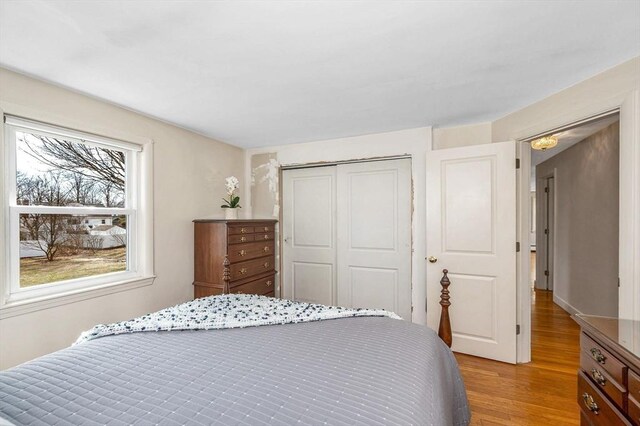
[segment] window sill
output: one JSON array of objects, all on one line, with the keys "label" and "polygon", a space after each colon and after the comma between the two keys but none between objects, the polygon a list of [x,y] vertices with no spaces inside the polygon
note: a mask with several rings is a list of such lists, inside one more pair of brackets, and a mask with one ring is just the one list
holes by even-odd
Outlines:
[{"label": "window sill", "polygon": [[80,289],[72,291],[25,300],[15,301],[8,301],[0,307],[0,320],[29,313],[51,308],[107,295],[151,285],[155,279],[155,276],[148,276],[129,279],[117,282],[113,282],[88,289]]}]

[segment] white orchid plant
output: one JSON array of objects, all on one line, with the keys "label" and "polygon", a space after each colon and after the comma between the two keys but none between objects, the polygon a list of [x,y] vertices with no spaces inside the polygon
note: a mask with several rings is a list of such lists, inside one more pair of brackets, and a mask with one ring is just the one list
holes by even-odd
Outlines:
[{"label": "white orchid plant", "polygon": [[235,194],[239,187],[239,180],[234,176],[230,176],[225,179],[225,184],[227,192],[229,199],[222,198],[225,204],[221,205],[221,208],[242,208],[239,204],[241,198]]}]

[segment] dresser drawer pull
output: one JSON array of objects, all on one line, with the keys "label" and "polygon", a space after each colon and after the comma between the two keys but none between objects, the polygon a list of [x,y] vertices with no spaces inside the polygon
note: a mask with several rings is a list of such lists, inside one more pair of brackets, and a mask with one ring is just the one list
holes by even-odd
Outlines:
[{"label": "dresser drawer pull", "polygon": [[269,230],[269,228],[267,227],[265,227],[263,228],[264,232],[268,232]]},{"label": "dresser drawer pull", "polygon": [[268,262],[266,262],[263,264],[264,268],[268,268],[270,265],[270,263]]},{"label": "dresser drawer pull", "polygon": [[247,233],[247,229],[245,228],[241,228],[240,231],[241,234]]},{"label": "dresser drawer pull", "polygon": [[270,250],[269,246],[265,246],[263,249],[264,252],[269,252]]},{"label": "dresser drawer pull", "polygon": [[588,410],[598,415],[600,409],[597,404],[594,400],[592,396],[585,392],[582,396],[584,403]]},{"label": "dresser drawer pull", "polygon": [[241,250],[237,253],[241,256],[245,256],[246,255],[246,251],[245,250]]},{"label": "dresser drawer pull", "polygon": [[268,240],[269,239],[269,235],[267,234],[264,235],[264,240]]},{"label": "dresser drawer pull", "polygon": [[603,386],[606,384],[606,380],[602,373],[598,370],[594,368],[591,371],[591,375],[594,380],[598,385]]},{"label": "dresser drawer pull", "polygon": [[592,358],[599,363],[603,365],[605,364],[606,360],[606,358],[601,352],[598,348],[592,348],[590,351]]},{"label": "dresser drawer pull", "polygon": [[241,268],[243,269],[240,269],[239,273],[242,275],[246,274],[247,273],[247,269],[245,268]]},{"label": "dresser drawer pull", "polygon": [[266,286],[270,286],[272,285],[272,281],[271,280],[267,280],[269,281],[266,281]]},{"label": "dresser drawer pull", "polygon": [[247,238],[243,236],[240,238],[241,243],[242,242],[246,242]]}]

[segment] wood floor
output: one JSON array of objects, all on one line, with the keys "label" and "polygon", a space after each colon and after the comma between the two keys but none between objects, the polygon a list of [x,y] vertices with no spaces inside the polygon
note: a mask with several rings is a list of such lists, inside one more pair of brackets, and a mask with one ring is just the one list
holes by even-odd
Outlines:
[{"label": "wood floor", "polygon": [[552,302],[552,292],[535,290],[532,311],[532,363],[513,365],[478,358],[461,354],[456,354],[465,383],[472,413],[471,425],[579,425],[579,409],[576,401],[577,387],[577,372],[579,364],[579,328],[566,312]]}]

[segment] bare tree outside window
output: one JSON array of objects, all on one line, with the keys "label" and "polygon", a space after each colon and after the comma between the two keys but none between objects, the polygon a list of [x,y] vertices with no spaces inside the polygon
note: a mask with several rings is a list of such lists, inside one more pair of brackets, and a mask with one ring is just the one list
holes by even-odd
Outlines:
[{"label": "bare tree outside window", "polygon": [[[24,206],[56,206],[67,207],[120,208],[125,206],[125,152],[78,141],[23,132],[16,132],[17,160],[16,187],[16,204]],[[38,213],[22,213],[20,217],[20,277],[21,286],[38,284],[104,273],[126,270],[127,219],[125,215],[81,215]]]}]

